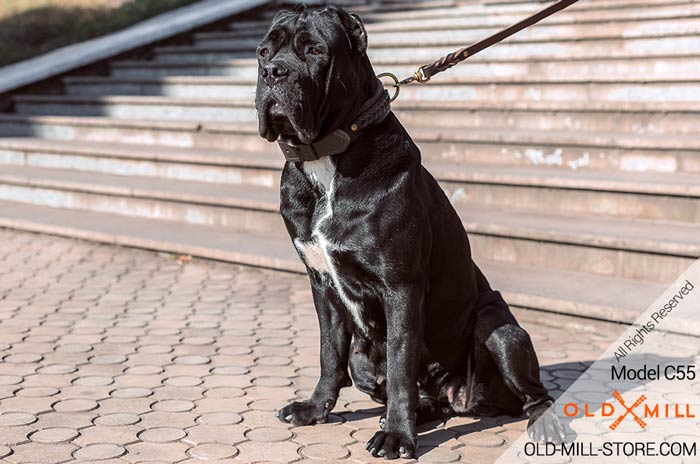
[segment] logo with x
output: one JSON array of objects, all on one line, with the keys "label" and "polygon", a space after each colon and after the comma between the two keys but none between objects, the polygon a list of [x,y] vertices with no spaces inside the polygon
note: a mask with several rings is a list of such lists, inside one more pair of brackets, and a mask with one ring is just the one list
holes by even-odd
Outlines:
[{"label": "logo with x", "polygon": [[609,426],[611,430],[615,430],[624,419],[629,415],[631,415],[635,421],[642,429],[646,428],[646,424],[634,411],[634,409],[643,403],[647,399],[645,395],[641,395],[632,405],[628,407],[620,394],[617,390],[613,390],[613,395],[625,410],[625,412],[621,415]]}]

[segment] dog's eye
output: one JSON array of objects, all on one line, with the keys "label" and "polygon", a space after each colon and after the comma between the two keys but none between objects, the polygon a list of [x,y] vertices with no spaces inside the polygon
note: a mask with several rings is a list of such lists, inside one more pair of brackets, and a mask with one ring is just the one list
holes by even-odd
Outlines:
[{"label": "dog's eye", "polygon": [[269,51],[268,48],[263,48],[259,50],[259,55],[262,57],[266,57],[269,55]]},{"label": "dog's eye", "polygon": [[315,47],[311,46],[312,47],[308,47],[306,53],[309,55],[319,55],[322,53],[321,50]]}]

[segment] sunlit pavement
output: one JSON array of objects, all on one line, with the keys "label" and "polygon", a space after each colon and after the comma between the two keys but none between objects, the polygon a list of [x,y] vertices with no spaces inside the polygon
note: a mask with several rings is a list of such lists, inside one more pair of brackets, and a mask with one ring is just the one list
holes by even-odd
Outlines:
[{"label": "sunlit pavement", "polygon": [[[318,329],[306,277],[204,261],[29,233],[0,230],[0,379],[0,456],[4,462],[189,462],[203,460],[214,462],[372,461],[363,445],[377,429],[381,407],[353,388],[344,389],[329,424],[300,428],[278,422],[273,412],[289,400],[307,397],[318,376]],[[622,331],[622,326],[520,310],[516,313],[535,341],[543,368],[543,378],[554,393],[563,391]],[[494,461],[525,428],[525,420],[501,417],[484,419],[456,418],[422,428],[418,461],[487,463]]]}]

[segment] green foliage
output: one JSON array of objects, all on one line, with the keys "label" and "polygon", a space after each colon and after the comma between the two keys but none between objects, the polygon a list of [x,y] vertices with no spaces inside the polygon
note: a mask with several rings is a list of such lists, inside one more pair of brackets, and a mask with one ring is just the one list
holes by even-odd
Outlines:
[{"label": "green foliage", "polygon": [[49,0],[35,1],[19,0],[5,0],[0,3],[0,66],[27,59],[57,48],[120,30],[141,21],[164,12],[193,3],[198,0]]}]

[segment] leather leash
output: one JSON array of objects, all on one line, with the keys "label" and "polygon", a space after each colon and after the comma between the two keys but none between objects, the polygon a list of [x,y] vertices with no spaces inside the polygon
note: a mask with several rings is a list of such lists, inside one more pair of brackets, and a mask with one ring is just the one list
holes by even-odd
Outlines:
[{"label": "leather leash", "polygon": [[487,48],[504,40],[522,30],[533,25],[550,16],[570,6],[579,0],[561,0],[528,17],[494,34],[471,45],[455,51],[441,58],[430,64],[423,65],[412,75],[400,81],[393,73],[380,73],[377,78],[390,77],[394,82],[393,86],[396,90],[395,94],[390,98],[392,102],[398,97],[401,85],[406,85],[414,82],[425,83],[429,81],[435,75],[448,69]]}]

